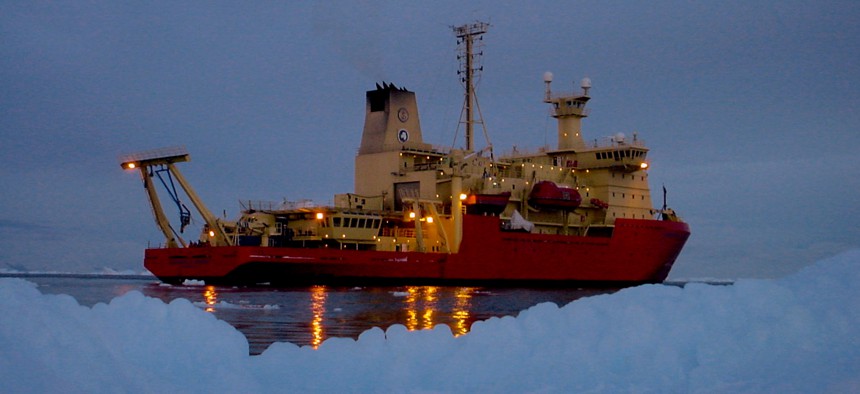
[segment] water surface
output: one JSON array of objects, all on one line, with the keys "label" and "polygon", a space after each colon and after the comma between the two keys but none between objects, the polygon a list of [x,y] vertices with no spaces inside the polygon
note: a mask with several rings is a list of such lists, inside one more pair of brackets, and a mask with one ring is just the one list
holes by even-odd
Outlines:
[{"label": "water surface", "polygon": [[139,291],[146,295],[168,302],[178,298],[188,299],[202,309],[229,323],[245,335],[248,340],[252,354],[259,354],[274,342],[289,342],[299,345],[319,346],[326,338],[335,337],[357,338],[359,334],[373,327],[385,328],[398,323],[410,330],[430,329],[440,324],[448,325],[455,335],[465,335],[474,321],[503,316],[515,316],[521,311],[540,303],[547,302],[563,305],[582,297],[615,291],[614,289],[550,288],[501,288],[433,286],[359,287],[316,286],[288,288],[264,287],[236,287],[201,285],[167,286],[150,277],[84,276],[26,276],[25,279],[37,284],[40,291],[47,294],[68,294],[77,299],[80,304],[90,306],[100,302],[105,303],[130,291]]}]

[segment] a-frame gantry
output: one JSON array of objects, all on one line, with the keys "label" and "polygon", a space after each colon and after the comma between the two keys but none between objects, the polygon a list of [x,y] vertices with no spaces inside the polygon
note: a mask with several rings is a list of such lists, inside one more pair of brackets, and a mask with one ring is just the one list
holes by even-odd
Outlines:
[{"label": "a-frame gantry", "polygon": [[166,238],[166,244],[167,248],[184,247],[190,246],[175,230],[171,225],[165,214],[154,184],[153,178],[157,177],[179,209],[180,215],[180,234],[190,222],[190,212],[180,199],[175,186],[174,178],[184,191],[205,222],[209,230],[209,244],[213,246],[223,246],[232,244],[219,221],[208,209],[190,185],[176,167],[174,163],[189,161],[190,157],[185,147],[170,147],[135,153],[122,156],[120,162],[122,168],[128,170],[139,169],[153,212],[157,224]]}]

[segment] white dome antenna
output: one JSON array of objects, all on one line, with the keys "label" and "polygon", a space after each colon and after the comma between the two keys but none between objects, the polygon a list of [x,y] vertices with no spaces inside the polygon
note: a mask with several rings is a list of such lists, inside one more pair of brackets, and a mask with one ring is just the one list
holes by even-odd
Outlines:
[{"label": "white dome antenna", "polygon": [[543,74],[543,78],[544,82],[548,82],[546,83],[552,82],[553,78],[553,73],[549,71],[548,71]]},{"label": "white dome antenna", "polygon": [[588,92],[591,87],[592,87],[591,80],[587,77],[586,77],[581,80],[580,85],[583,90],[585,96],[588,96]]}]

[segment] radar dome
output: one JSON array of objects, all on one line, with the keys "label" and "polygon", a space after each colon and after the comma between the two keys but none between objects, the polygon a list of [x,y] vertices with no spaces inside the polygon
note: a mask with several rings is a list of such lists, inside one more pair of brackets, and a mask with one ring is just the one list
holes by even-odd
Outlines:
[{"label": "radar dome", "polygon": [[553,78],[553,73],[548,71],[543,74],[543,78],[544,82],[552,82]]},{"label": "radar dome", "polygon": [[581,87],[585,89],[590,88],[592,87],[590,79],[586,77],[581,80]]}]

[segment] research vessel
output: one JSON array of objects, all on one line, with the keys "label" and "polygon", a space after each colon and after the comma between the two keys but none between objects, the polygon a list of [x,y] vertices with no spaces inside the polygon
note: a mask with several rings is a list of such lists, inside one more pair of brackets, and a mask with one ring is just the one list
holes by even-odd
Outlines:
[{"label": "research vessel", "polygon": [[[175,165],[191,159],[185,147],[166,148],[127,155],[120,159],[122,169],[139,169],[157,224],[164,235],[164,244],[145,249],[144,266],[163,282],[178,283],[188,279],[225,284],[373,284],[548,285],[623,285],[663,282],[690,234],[689,226],[667,205],[664,186],[662,207],[654,208],[648,180],[649,164],[645,142],[636,133],[586,141],[580,124],[589,114],[591,80],[583,78],[579,92],[561,93],[552,91],[552,73],[544,74],[544,99],[557,123],[557,145],[530,150],[513,148],[504,153],[495,152],[489,140],[479,150],[473,141],[478,128],[488,137],[475,93],[476,74],[481,71],[479,46],[489,24],[478,22],[453,28],[460,51],[460,77],[465,90],[462,116],[463,137],[462,146],[441,147],[424,142],[415,93],[385,81],[365,93],[365,123],[354,165],[354,192],[335,194],[332,203],[243,201],[241,215],[233,221],[212,214]],[[179,232],[165,213],[155,186],[158,179],[179,209]],[[189,241],[180,236],[193,217],[184,202],[187,197],[205,223],[200,237]]]}]

